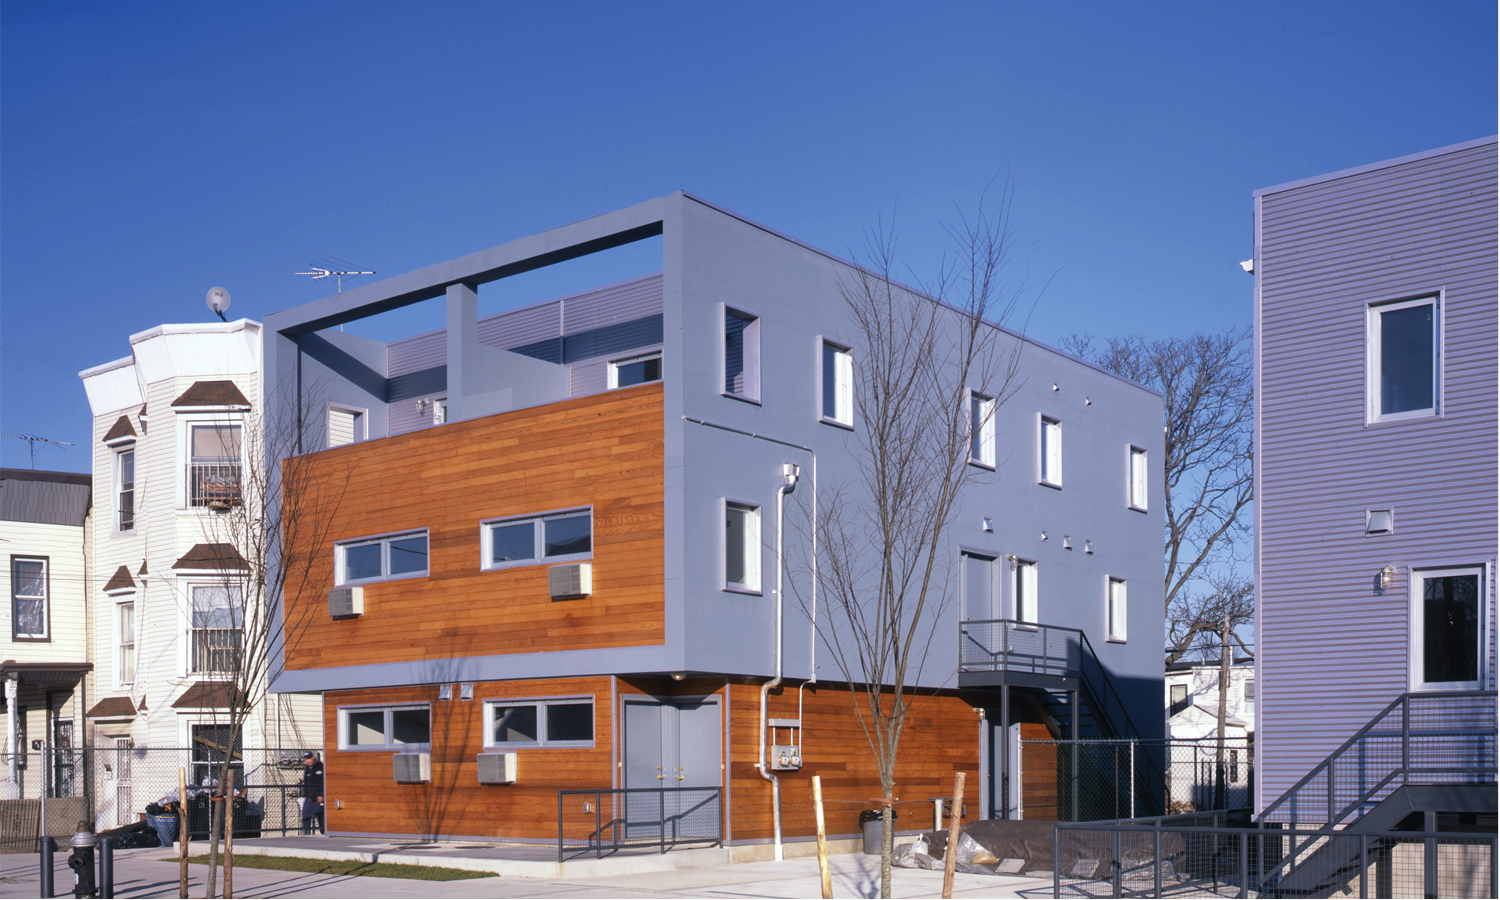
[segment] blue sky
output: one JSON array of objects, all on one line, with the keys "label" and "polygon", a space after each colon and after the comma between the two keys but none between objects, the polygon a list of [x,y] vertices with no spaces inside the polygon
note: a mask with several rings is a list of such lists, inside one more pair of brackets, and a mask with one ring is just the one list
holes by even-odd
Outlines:
[{"label": "blue sky", "polygon": [[[342,259],[388,276],[681,189],[836,253],[859,246],[865,226],[893,219],[914,278],[930,275],[944,246],[940,224],[998,178],[1013,188],[1015,271],[1037,301],[1027,331],[1048,342],[1065,333],[1179,335],[1248,325],[1251,283],[1235,263],[1250,256],[1253,189],[1496,133],[1496,5],[1492,3],[1059,4],[977,3],[879,4],[331,3],[60,3],[7,0],[0,8],[0,431],[75,441],[76,448],[39,448],[37,467],[88,471],[89,409],[76,372],[129,354],[128,335],[165,322],[209,321],[204,292],[222,284],[234,294],[231,316],[254,318],[331,293],[331,285],[294,275],[316,260]],[[621,277],[657,267],[641,253],[620,252],[577,277]],[[488,303],[521,302],[574,286],[539,280]],[[413,332],[440,324],[418,309],[384,328]],[[26,443],[0,438],[2,464],[26,467]]]}]

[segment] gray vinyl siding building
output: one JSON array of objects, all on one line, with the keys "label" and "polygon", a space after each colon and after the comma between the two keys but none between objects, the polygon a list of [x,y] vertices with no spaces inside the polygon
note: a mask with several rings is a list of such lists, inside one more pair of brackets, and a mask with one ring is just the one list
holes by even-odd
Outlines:
[{"label": "gray vinyl siding building", "polygon": [[[1422,579],[1457,570],[1476,578],[1478,622],[1462,687],[1494,690],[1496,666],[1497,440],[1496,141],[1489,138],[1255,192],[1256,479],[1257,685],[1257,812],[1276,799],[1401,693],[1437,686],[1424,675]],[[1424,395],[1415,401],[1398,398],[1392,386],[1408,376]],[[1420,359],[1405,376],[1391,367],[1401,351],[1406,346]],[[1422,321],[1393,317],[1400,310],[1414,311]]]}]

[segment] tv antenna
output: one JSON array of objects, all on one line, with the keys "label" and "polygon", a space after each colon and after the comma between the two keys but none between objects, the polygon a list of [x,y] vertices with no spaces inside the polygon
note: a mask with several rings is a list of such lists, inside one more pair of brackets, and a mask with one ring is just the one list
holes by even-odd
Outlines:
[{"label": "tv antenna", "polygon": [[28,441],[30,446],[31,469],[35,470],[35,455],[36,443],[40,442],[45,443],[68,446],[73,446],[73,442],[60,441],[43,438],[35,435],[17,435],[5,434],[0,436]]},{"label": "tv antenna", "polygon": [[319,280],[329,277],[337,277],[337,292],[342,294],[342,277],[349,276],[373,275],[377,273],[367,270],[360,270],[348,263],[337,259],[336,263],[348,268],[334,268],[312,264],[308,265],[311,271],[293,273],[299,275],[311,276],[313,280]]}]

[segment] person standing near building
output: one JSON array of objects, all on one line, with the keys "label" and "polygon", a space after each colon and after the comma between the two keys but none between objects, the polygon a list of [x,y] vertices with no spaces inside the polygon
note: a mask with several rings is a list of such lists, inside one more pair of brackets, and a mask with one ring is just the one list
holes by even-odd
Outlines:
[{"label": "person standing near building", "polygon": [[303,756],[304,772],[302,778],[302,835],[321,834],[324,829],[324,767],[316,752],[308,751]]}]

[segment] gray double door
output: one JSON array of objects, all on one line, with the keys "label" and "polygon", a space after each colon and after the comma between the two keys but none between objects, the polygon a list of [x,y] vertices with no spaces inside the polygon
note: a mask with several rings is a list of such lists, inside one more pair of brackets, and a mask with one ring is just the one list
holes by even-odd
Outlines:
[{"label": "gray double door", "polygon": [[653,698],[625,701],[624,785],[627,789],[625,808],[628,838],[694,839],[704,828],[719,821],[719,794],[713,790],[722,786],[721,751],[722,720],[717,698]]}]

